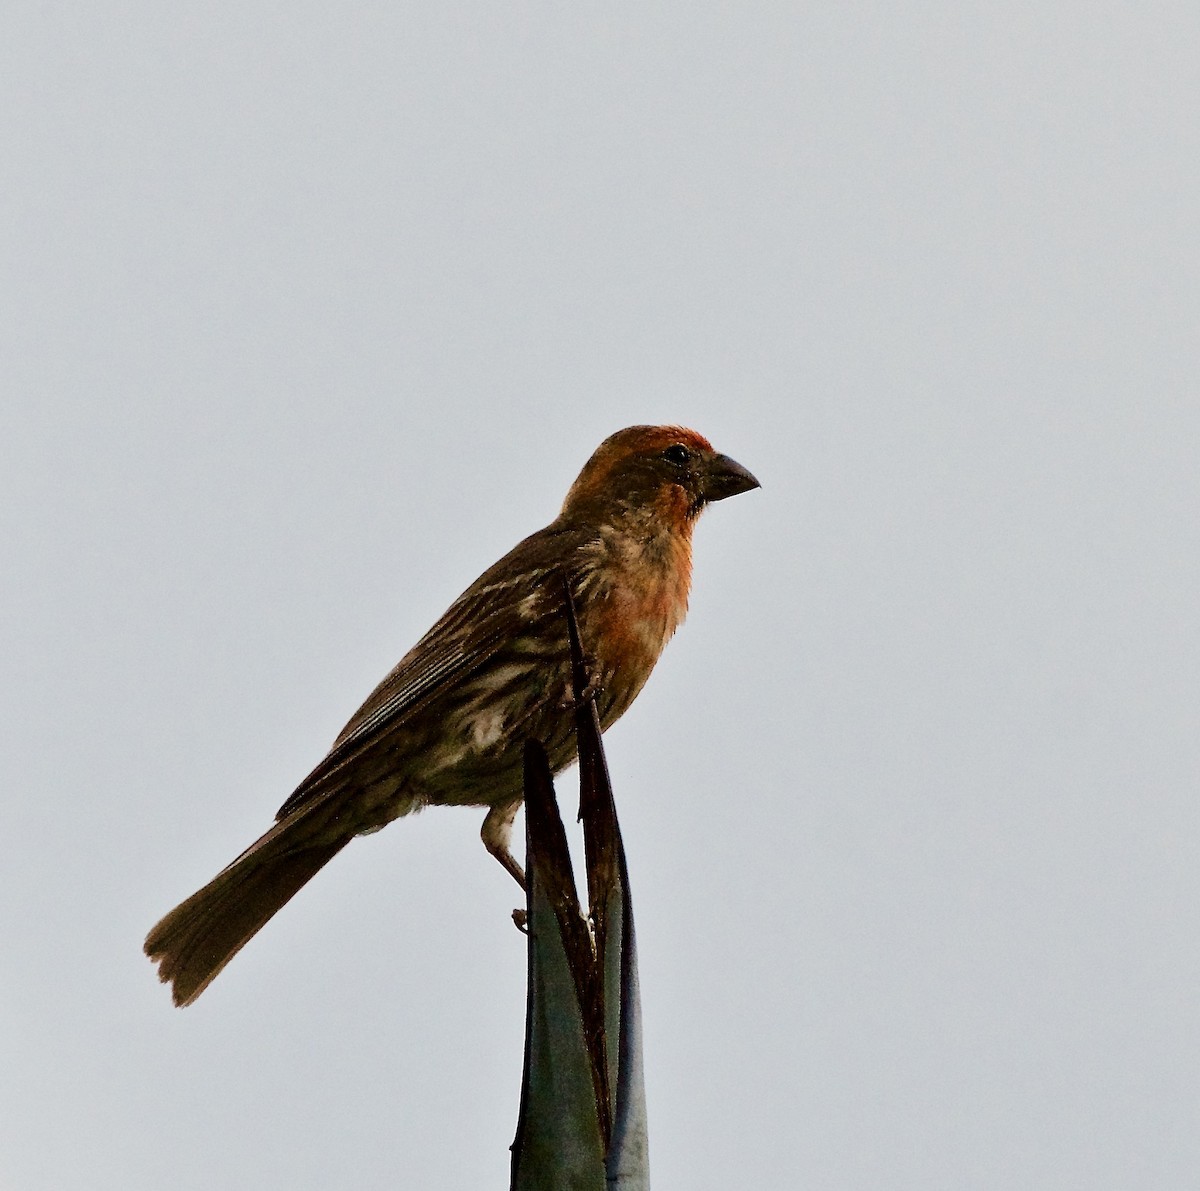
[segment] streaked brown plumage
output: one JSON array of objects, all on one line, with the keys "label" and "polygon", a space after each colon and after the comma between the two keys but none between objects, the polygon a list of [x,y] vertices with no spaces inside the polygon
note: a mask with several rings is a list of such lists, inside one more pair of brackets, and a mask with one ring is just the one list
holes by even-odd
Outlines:
[{"label": "streaked brown plumage", "polygon": [[686,612],[691,569],[691,527],[705,504],[759,486],[747,470],[714,450],[704,437],[684,428],[638,426],[619,431],[600,445],[574,483],[555,522],[521,542],[466,590],[365,701],[322,761],[280,808],[275,825],[203,888],[164,917],[151,931],[144,946],[179,1005],[191,1004],[232,957],[314,874],[353,838],[427,805],[487,805],[482,834],[486,846],[519,881],[524,878],[508,847],[511,827],[522,798],[521,759],[524,740],[534,736],[545,744],[555,773],[574,760],[563,580],[569,583],[605,729],[629,707]]}]

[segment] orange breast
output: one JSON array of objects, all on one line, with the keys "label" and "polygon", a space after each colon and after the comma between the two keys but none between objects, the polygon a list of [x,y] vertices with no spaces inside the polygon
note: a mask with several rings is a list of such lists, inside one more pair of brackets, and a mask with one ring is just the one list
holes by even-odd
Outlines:
[{"label": "orange breast", "polygon": [[593,653],[600,681],[606,691],[606,727],[624,712],[649,676],[664,647],[686,615],[691,571],[690,536],[672,533],[669,538],[651,543],[615,544],[597,568],[595,591],[584,618],[585,645]]}]

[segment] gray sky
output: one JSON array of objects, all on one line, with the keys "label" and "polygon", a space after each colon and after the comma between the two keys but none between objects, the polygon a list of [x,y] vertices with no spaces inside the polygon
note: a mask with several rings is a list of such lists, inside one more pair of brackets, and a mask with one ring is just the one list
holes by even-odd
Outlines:
[{"label": "gray sky", "polygon": [[1198,11],[1195,5],[411,5],[15,3],[0,39],[0,330],[4,628],[0,641],[0,1185],[19,1191],[504,1187],[522,1050],[524,946],[508,920],[516,889],[478,843],[479,812],[436,810],[355,843],[261,934],[191,1010],[175,1011],[139,949],[148,926],[255,838],[377,680],[481,569],[554,514],[575,472],[604,435],[631,422],[691,424],[761,477],[764,489],[711,510],[698,529],[692,614],[644,694],[607,740],[639,914],[653,1175],[658,1188],[1152,1189],[1193,1187],[1200,1164],[1200,638]]}]

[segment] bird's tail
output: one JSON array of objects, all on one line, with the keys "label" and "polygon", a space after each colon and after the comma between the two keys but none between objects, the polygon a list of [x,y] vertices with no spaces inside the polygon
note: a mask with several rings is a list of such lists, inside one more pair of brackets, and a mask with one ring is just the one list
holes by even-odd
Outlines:
[{"label": "bird's tail", "polygon": [[310,815],[302,811],[277,824],[199,891],[180,904],[152,928],[144,944],[145,953],[159,965],[159,979],[172,984],[173,1001],[181,1007],[192,1003],[231,959],[353,836],[353,832],[314,831]]}]

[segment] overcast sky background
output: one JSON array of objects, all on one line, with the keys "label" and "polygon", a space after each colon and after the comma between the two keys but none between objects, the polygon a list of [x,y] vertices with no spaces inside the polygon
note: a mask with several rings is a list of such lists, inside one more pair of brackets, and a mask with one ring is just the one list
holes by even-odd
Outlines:
[{"label": "overcast sky background", "polygon": [[555,514],[568,485],[601,437],[632,422],[692,425],[760,476],[763,489],[711,509],[698,528],[692,614],[639,701],[607,740],[639,919],[653,1182],[665,1188],[1113,1189],[1193,1187],[1200,1164],[1200,466],[1200,95],[1196,4],[831,5],[35,4],[11,0],[0,39],[0,320],[3,633],[0,637],[0,1186],[20,1191],[506,1187],[522,1056],[525,945],[508,920],[517,890],[477,842],[480,812],[436,810],[355,843],[262,932],[191,1010],[176,1011],[139,948],[148,927],[255,838],[374,684],[479,571]]}]

